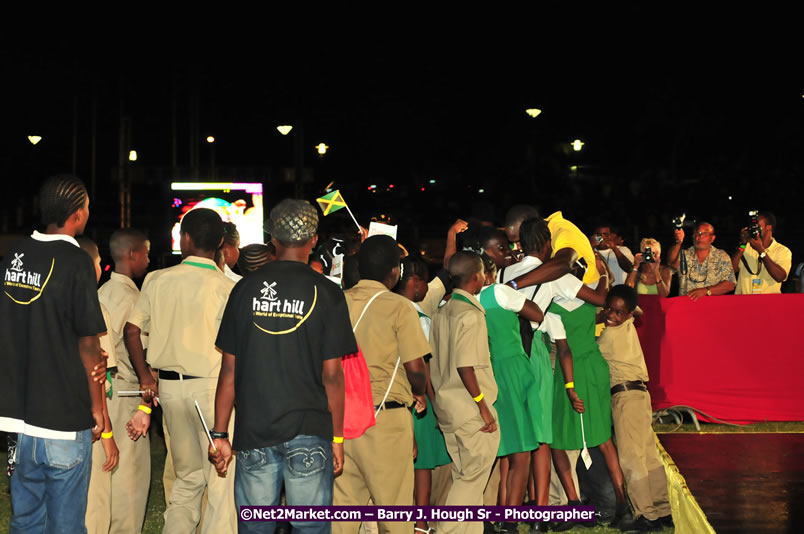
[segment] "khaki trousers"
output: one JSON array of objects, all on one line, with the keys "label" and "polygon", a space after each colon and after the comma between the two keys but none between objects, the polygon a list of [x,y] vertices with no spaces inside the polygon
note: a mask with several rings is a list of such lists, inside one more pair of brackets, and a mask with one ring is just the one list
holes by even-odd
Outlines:
[{"label": "khaki trousers", "polygon": [[85,519],[88,534],[106,534],[109,530],[111,514],[111,473],[102,471],[102,467],[106,460],[106,455],[100,439],[92,444],[92,461]]},{"label": "khaki trousers", "polygon": [[[214,423],[214,401],[217,378],[197,378],[183,380],[160,380],[159,392],[165,423],[169,430],[170,438],[169,446],[176,478],[172,487],[164,516],[165,520],[164,532],[187,533],[193,532],[200,519],[201,501],[204,488],[208,488],[209,500],[201,533],[235,533],[237,529],[237,516],[234,501],[234,463],[229,469],[229,476],[224,478],[218,477],[213,465],[208,460],[209,442],[195,406],[197,400],[208,426]],[[234,418],[231,418],[228,430],[231,436]]]},{"label": "khaki trousers", "polygon": [[612,395],[612,411],[619,461],[625,478],[627,491],[637,516],[644,515],[647,519],[652,520],[671,514],[665,470],[656,446],[654,433],[652,429],[652,410],[649,393],[636,390],[630,390]]},{"label": "khaki trousers", "polygon": [[[484,491],[497,455],[500,439],[499,429],[492,433],[479,432],[484,423],[479,413],[454,432],[444,432],[445,442],[452,461],[452,478],[453,482],[446,501],[446,506],[483,506]],[[483,521],[474,522],[439,522],[439,533],[475,533],[479,534],[483,532]]]},{"label": "khaki trousers", "polygon": [[[402,408],[382,410],[377,416],[375,425],[367,430],[361,437],[344,442],[344,469],[342,474],[334,480],[333,504],[337,506],[348,505],[367,505],[370,498],[376,505],[398,505],[411,506],[413,502],[414,472],[413,465],[413,423],[409,410]],[[404,522],[378,522],[379,533],[411,533],[414,525]],[[359,529],[359,522],[332,522],[332,534],[356,534]]]},{"label": "khaki trousers", "polygon": [[111,534],[137,534],[141,531],[144,520],[150,484],[150,441],[147,435],[134,441],[127,437],[126,424],[136,412],[141,401],[141,397],[117,397],[117,391],[135,391],[139,389],[138,382],[130,382],[117,378],[112,378],[114,397],[106,402],[119,453],[119,464],[111,474],[111,520],[107,531]]}]

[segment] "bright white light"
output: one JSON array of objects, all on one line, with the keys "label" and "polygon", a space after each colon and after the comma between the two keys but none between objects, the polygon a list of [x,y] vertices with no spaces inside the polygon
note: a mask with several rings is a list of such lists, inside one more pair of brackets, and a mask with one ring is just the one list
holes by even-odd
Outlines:
[{"label": "bright white light", "polygon": [[434,179],[430,179],[429,182],[431,184],[435,184],[436,182],[436,180]]},{"label": "bright white light", "polygon": [[320,143],[315,147],[317,150],[318,154],[323,155],[324,155],[329,147],[325,144],[324,143]]},{"label": "bright white light", "polygon": [[478,190],[478,193],[484,193],[485,191],[485,190],[481,188],[481,189]]},{"label": "bright white light", "polygon": [[536,118],[541,112],[541,110],[536,108],[531,108],[526,110],[526,113],[532,118]]},{"label": "bright white light", "polygon": [[42,139],[42,137],[37,135],[32,135],[27,137],[30,142],[34,145],[38,144]]},{"label": "bright white light", "polygon": [[206,139],[207,142],[210,143],[210,144],[215,142],[215,138],[212,136],[208,136]]},{"label": "bright white light", "polygon": [[287,135],[293,128],[293,126],[289,125],[281,125],[277,127],[277,130],[283,135]]},{"label": "bright white light", "polygon": [[137,154],[136,150],[130,150],[129,157],[129,161],[137,161]]},{"label": "bright white light", "polygon": [[572,142],[572,146],[575,152],[576,151],[580,151],[582,147],[585,143],[584,143],[579,139],[577,139]]},{"label": "bright white light", "polygon": [[728,197],[728,200],[732,200],[732,196],[730,194]]}]

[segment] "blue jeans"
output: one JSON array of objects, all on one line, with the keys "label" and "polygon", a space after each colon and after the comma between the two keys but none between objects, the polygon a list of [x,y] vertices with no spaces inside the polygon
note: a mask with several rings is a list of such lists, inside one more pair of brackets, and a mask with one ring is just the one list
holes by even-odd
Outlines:
[{"label": "blue jeans", "polygon": [[[268,447],[237,452],[235,483],[235,502],[239,512],[240,507],[246,505],[279,505],[280,493],[284,481],[287,505],[332,505],[333,479],[332,446],[328,440],[316,436],[300,435],[287,442]],[[332,526],[329,522],[292,522],[294,532],[330,534]],[[276,522],[239,521],[239,533],[273,533]]]},{"label": "blue jeans", "polygon": [[37,438],[20,433],[16,451],[17,465],[10,482],[13,513],[10,524],[10,533],[86,533],[85,519],[91,464],[92,435],[90,429],[77,432],[76,440],[64,440]]}]

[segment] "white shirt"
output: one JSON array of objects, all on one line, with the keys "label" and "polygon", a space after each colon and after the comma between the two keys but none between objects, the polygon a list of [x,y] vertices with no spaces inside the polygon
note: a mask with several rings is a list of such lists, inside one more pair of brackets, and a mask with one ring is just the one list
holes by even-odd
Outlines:
[{"label": "white shirt", "polygon": [[[612,285],[619,285],[624,284],[629,273],[629,272],[623,270],[618,263],[616,254],[612,249],[598,250],[597,251],[602,259],[606,262],[613,276]],[[630,260],[633,265],[634,260],[634,256],[628,247],[620,246],[618,248],[624,256]]]},{"label": "white shirt", "polygon": [[[530,322],[533,328],[549,334],[553,340],[567,338],[560,317],[547,311],[550,304],[554,299],[568,301],[574,300],[583,283],[577,278],[568,274],[556,280],[542,284],[538,290],[533,286],[520,288],[518,291],[534,302],[545,314],[545,319],[541,324]],[[542,261],[532,256],[525,256],[520,262],[506,267],[504,273],[504,279],[499,280],[501,284],[533,270],[541,265]]]}]

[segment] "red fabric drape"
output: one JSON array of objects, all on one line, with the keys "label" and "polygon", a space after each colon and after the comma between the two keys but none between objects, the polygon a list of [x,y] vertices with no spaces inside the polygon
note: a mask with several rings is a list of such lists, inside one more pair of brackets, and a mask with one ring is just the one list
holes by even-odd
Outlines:
[{"label": "red fabric drape", "polygon": [[694,303],[687,297],[661,299],[657,296],[641,295],[639,303],[645,314],[635,322],[647,365],[650,379],[649,386],[654,410],[680,405],[687,405],[729,422],[790,421],[804,421],[804,356],[800,329],[804,315],[804,294],[785,294],[781,295],[737,295],[704,297]]}]

